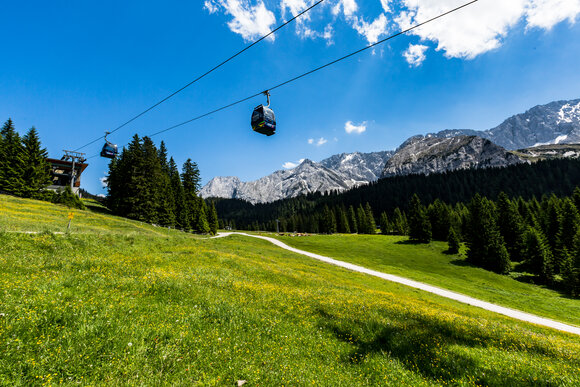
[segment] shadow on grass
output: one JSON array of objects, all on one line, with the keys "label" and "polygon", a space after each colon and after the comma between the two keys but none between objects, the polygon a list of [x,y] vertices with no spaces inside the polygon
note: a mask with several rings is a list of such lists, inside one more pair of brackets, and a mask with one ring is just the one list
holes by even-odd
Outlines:
[{"label": "shadow on grass", "polygon": [[395,242],[395,244],[400,245],[419,245],[424,244],[422,245],[426,245],[429,243],[424,243],[416,240],[406,239],[407,240],[403,240]]},{"label": "shadow on grass", "polygon": [[468,267],[478,267],[474,265],[467,261],[467,259],[463,258],[458,258],[450,261],[450,263],[457,266]]},{"label": "shadow on grass", "polygon": [[110,210],[102,205],[98,205],[90,202],[84,202],[84,203],[88,210],[95,213],[110,215],[112,214],[111,210]]},{"label": "shadow on grass", "polygon": [[[521,385],[523,375],[517,375],[508,369],[493,369],[485,365],[474,350],[472,357],[463,348],[472,348],[483,349],[492,347],[514,351],[514,347],[521,347],[521,343],[512,337],[508,338],[498,333],[502,337],[494,337],[482,329],[464,329],[449,321],[443,321],[430,317],[414,315],[397,316],[397,321],[387,325],[372,321],[357,321],[343,319],[319,309],[319,314],[322,318],[320,326],[332,333],[337,339],[351,345],[352,349],[348,355],[343,355],[343,361],[353,365],[358,365],[368,357],[377,356],[386,356],[399,360],[409,371],[417,372],[426,378],[438,383],[445,381],[453,384],[462,379],[478,385]],[[537,353],[544,356],[550,353],[549,349],[540,345],[533,345],[526,348],[527,352]],[[538,381],[540,386],[543,381]]]}]

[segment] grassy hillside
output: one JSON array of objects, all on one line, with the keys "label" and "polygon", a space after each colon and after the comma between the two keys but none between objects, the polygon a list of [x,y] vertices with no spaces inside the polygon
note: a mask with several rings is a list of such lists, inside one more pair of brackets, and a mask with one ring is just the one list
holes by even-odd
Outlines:
[{"label": "grassy hillside", "polygon": [[447,243],[435,242],[428,244],[409,244],[406,237],[397,236],[339,235],[330,236],[284,237],[277,237],[291,246],[331,257],[381,271],[428,283],[437,286],[484,300],[575,325],[580,326],[580,300],[570,298],[566,295],[543,287],[518,281],[508,276],[499,275],[483,269],[471,266],[464,260],[464,256],[443,254],[447,247]]},{"label": "grassy hillside", "polygon": [[580,337],[516,321],[409,288],[334,267],[278,249],[267,242],[237,236],[210,240],[90,212],[76,211],[71,235],[56,235],[47,231],[32,235],[7,231],[62,230],[66,225],[68,210],[54,205],[0,196],[0,384],[122,384],[233,385],[238,380],[247,380],[249,385],[408,385],[479,384],[502,385],[578,385],[580,381]]}]

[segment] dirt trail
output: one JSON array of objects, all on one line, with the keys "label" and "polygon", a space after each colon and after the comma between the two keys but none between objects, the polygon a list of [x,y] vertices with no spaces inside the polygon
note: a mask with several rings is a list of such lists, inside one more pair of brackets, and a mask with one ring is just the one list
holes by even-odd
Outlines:
[{"label": "dirt trail", "polygon": [[504,307],[467,296],[437,287],[398,276],[384,273],[373,270],[360,266],[301,250],[291,247],[276,239],[268,237],[236,232],[220,233],[212,238],[217,238],[226,237],[233,234],[262,239],[270,242],[277,246],[292,252],[303,255],[334,265],[358,272],[366,274],[415,288],[470,305],[507,316],[519,320],[575,334],[580,336],[580,327],[573,326],[517,310]]}]

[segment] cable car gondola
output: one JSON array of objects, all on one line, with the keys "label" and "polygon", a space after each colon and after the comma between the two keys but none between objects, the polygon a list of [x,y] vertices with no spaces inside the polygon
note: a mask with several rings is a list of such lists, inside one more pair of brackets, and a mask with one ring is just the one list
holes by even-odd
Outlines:
[{"label": "cable car gondola", "polygon": [[269,91],[265,91],[263,94],[267,96],[267,106],[261,105],[257,106],[253,111],[251,119],[251,123],[252,129],[256,132],[269,136],[275,134],[276,126],[275,114],[274,114],[273,110],[269,108],[270,102],[270,96]]},{"label": "cable car gondola", "polygon": [[116,157],[118,153],[118,150],[117,145],[112,143],[107,140],[107,135],[111,133],[109,132],[105,132],[105,143],[100,153],[100,156],[106,158],[112,159]]}]

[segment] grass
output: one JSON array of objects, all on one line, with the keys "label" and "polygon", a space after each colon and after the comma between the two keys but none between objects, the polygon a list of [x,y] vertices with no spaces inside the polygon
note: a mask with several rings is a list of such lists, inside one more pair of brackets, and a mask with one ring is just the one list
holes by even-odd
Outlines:
[{"label": "grass", "polygon": [[444,254],[447,248],[447,243],[435,242],[428,244],[409,244],[406,237],[375,235],[331,235],[302,237],[276,236],[281,240],[291,246],[387,273],[398,275],[423,282],[504,306],[524,311],[575,325],[580,326],[580,300],[571,298],[559,292],[544,287],[518,281],[508,276],[499,275],[470,265],[464,259],[465,255],[452,255]]},{"label": "grass", "polygon": [[247,380],[249,386],[304,385],[350,386],[355,385],[580,385],[580,337],[513,320],[409,288],[330,266],[277,248],[264,241],[237,236],[221,239],[202,239],[186,234],[83,211],[75,213],[75,230],[66,236],[52,233],[26,234],[5,231],[27,231],[31,228],[61,230],[69,210],[45,203],[0,196],[0,289],[0,384],[20,385],[43,384],[118,384],[234,385],[237,380]]}]

